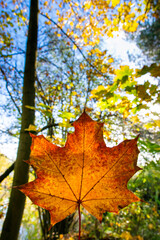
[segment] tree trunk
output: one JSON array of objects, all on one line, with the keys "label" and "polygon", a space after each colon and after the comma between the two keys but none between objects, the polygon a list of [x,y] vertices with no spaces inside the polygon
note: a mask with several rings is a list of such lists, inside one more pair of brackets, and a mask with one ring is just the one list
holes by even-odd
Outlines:
[{"label": "tree trunk", "polygon": [[[30,12],[29,27],[27,44],[24,76],[23,89],[22,114],[21,130],[17,155],[17,159],[16,159],[13,183],[13,186],[17,186],[26,183],[28,180],[28,172],[29,166],[23,161],[29,159],[30,151],[31,139],[28,132],[24,130],[29,127],[30,124],[34,124],[35,112],[34,110],[26,108],[26,104],[27,105],[35,107],[35,77],[36,59],[37,43],[38,21],[38,0],[30,0]],[[18,237],[19,230],[22,218],[24,208],[25,200],[25,195],[18,190],[14,188],[12,188],[7,214],[4,222],[0,240],[16,240]]]}]

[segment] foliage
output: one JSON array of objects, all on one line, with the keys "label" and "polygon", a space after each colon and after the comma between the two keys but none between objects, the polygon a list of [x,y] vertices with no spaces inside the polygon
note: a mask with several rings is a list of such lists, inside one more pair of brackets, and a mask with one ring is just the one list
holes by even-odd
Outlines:
[{"label": "foliage", "polygon": [[[143,85],[138,83],[138,79],[135,79],[138,77],[149,72],[153,74],[159,74],[154,67],[158,66],[146,67],[144,66],[142,70],[137,70],[137,73],[133,74],[133,69],[130,69],[129,66],[120,66],[120,68],[115,71],[115,77],[113,80],[113,84],[109,85],[106,87],[99,85],[98,88],[92,91],[92,98],[97,98],[98,102],[97,106],[102,110],[107,109],[112,112],[117,112],[123,113],[123,117],[126,118],[131,114],[135,114],[142,109],[146,109],[148,108],[146,103],[149,102],[155,103],[159,103],[159,93],[158,86],[150,83],[148,80]],[[156,72],[152,72],[153,69]]]},{"label": "foliage", "polygon": [[16,35],[17,31],[16,27],[18,23],[18,27],[20,28],[26,24],[26,20],[27,20],[26,16],[26,12],[25,7],[21,2],[20,0],[16,1],[16,3],[12,9],[10,4],[1,0],[0,2],[1,12],[0,27],[1,25],[0,34],[0,56],[7,57],[8,54],[8,56],[15,50],[14,47],[14,42],[13,35]]}]

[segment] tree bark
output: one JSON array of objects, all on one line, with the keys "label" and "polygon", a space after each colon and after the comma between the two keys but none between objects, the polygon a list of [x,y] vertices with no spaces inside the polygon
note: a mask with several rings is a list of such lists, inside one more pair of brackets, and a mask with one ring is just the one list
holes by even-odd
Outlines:
[{"label": "tree bark", "polygon": [[[17,154],[17,158],[15,163],[14,172],[13,186],[17,186],[26,183],[28,180],[28,172],[29,166],[23,161],[29,159],[30,151],[31,139],[28,132],[24,130],[29,127],[30,124],[34,124],[35,112],[34,110],[26,108],[26,104],[27,105],[35,107],[35,80],[36,58],[37,47],[38,19],[38,0],[30,0],[30,11],[29,26],[27,44],[26,55],[24,76],[23,87],[22,114],[21,129],[19,143]],[[5,220],[3,226],[0,240],[17,240],[19,231],[23,213],[25,202],[25,195],[18,190],[14,188],[12,188],[9,204]]]}]

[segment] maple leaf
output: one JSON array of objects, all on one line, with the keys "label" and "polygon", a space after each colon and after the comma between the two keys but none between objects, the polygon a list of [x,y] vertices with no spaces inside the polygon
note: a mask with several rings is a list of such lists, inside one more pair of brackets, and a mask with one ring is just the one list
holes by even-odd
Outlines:
[{"label": "maple leaf", "polygon": [[140,201],[140,199],[129,190],[127,188],[127,181],[140,169],[137,165],[137,158],[139,151],[137,147],[137,138],[130,140],[125,140],[117,146],[112,148],[106,147],[103,137],[103,123],[99,123],[93,120],[84,112],[73,124],[76,132],[69,134],[65,146],[61,147],[55,145],[48,141],[43,135],[37,136],[31,134],[32,138],[31,153],[28,163],[33,166],[36,172],[37,178],[33,181],[18,187],[18,189],[24,193],[37,205],[48,210],[51,216],[51,226],[64,219],[82,205],[85,209],[101,221],[104,212],[116,212],[133,202]]}]

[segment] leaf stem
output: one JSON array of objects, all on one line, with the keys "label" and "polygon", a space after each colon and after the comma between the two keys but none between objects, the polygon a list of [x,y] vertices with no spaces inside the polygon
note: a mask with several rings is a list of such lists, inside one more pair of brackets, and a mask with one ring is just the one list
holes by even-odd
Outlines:
[{"label": "leaf stem", "polygon": [[78,203],[78,208],[79,222],[79,238],[78,239],[80,240],[81,232],[81,216],[80,207],[80,203]]}]

